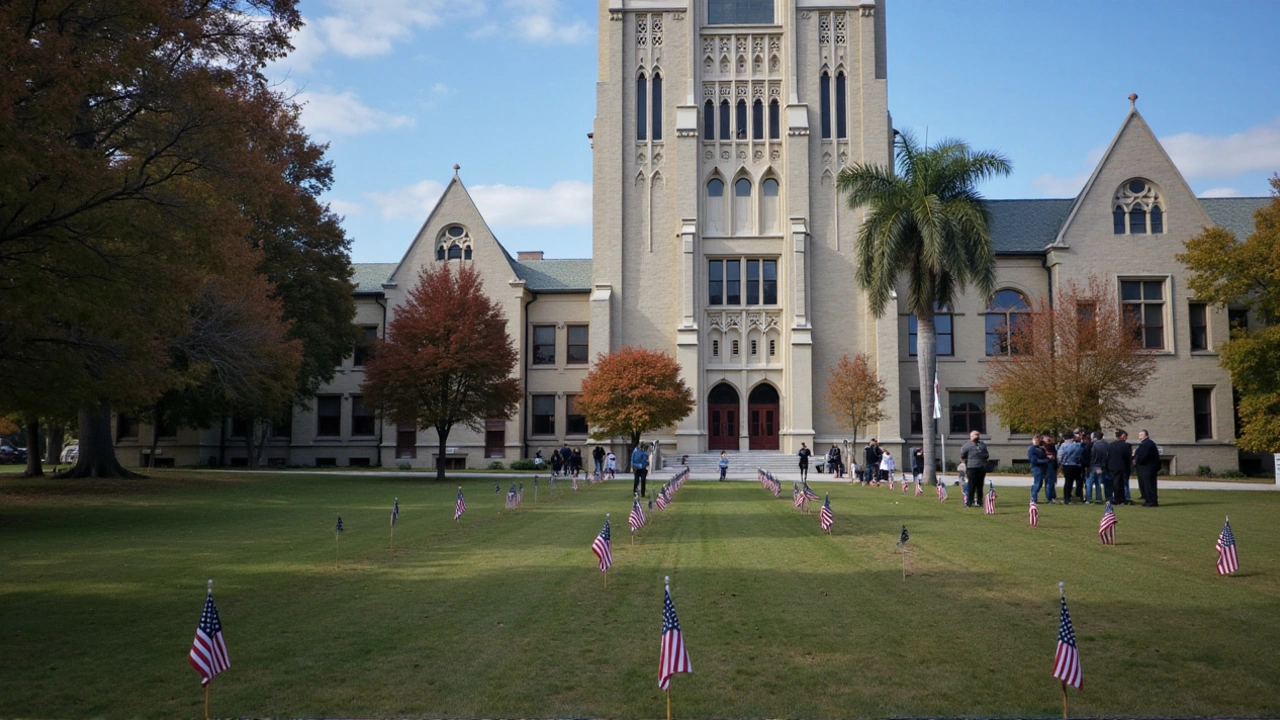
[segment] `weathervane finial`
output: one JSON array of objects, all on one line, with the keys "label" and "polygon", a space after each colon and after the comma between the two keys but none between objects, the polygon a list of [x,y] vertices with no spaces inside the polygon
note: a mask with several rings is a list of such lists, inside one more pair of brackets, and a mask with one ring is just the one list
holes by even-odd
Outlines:
[{"label": "weathervane finial", "polygon": [[1128,97],[1131,103],[1131,108],[1136,108],[1136,102],[1139,96],[1135,93],[1131,93]]}]

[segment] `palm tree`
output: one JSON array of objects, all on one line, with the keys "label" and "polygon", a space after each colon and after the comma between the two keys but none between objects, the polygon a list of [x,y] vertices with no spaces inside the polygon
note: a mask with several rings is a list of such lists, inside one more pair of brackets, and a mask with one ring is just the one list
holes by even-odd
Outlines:
[{"label": "palm tree", "polygon": [[[1011,162],[998,152],[975,152],[963,141],[945,139],[933,146],[921,146],[911,133],[895,131],[896,168],[859,163],[843,169],[837,179],[838,188],[847,194],[848,207],[868,209],[856,240],[857,280],[866,293],[870,309],[878,316],[883,315],[903,274],[907,282],[907,307],[917,318],[917,349],[922,421],[927,437],[933,438],[933,380],[937,369],[935,310],[950,306],[957,292],[972,284],[986,297],[993,293],[996,279],[995,256],[989,232],[989,212],[974,185],[982,180],[1011,173]],[[933,442],[926,442],[923,449],[926,481],[935,482],[935,456]]]}]

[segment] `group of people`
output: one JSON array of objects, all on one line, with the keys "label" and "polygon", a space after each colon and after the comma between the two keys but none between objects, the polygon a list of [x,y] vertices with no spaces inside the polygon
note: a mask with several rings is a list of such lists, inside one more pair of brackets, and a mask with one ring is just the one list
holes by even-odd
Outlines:
[{"label": "group of people", "polygon": [[[581,448],[571,448],[565,443],[559,450],[552,451],[550,465],[551,477],[570,477],[577,478],[584,470],[584,461]],[[594,462],[594,472],[597,477],[612,479],[616,477],[617,463],[615,454],[611,451],[607,451],[601,446],[596,446],[591,454]],[[534,461],[535,467],[540,470],[547,465],[541,449],[535,452]]]},{"label": "group of people", "polygon": [[1161,467],[1159,449],[1146,430],[1139,431],[1137,447],[1131,445],[1127,431],[1118,428],[1109,442],[1100,431],[1089,432],[1081,430],[1065,434],[1057,444],[1050,435],[1035,435],[1027,452],[1033,475],[1032,500],[1037,500],[1039,488],[1044,487],[1047,502],[1055,503],[1057,471],[1061,467],[1064,480],[1063,503],[1079,502],[1088,503],[1105,501],[1117,505],[1134,505],[1130,487],[1130,476],[1137,474],[1140,498],[1144,507],[1158,507],[1158,475]]}]

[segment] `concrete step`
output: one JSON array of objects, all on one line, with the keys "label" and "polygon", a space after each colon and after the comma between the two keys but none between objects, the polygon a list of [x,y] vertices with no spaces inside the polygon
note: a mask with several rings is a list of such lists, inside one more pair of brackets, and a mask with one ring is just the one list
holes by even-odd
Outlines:
[{"label": "concrete step", "polygon": [[[760,468],[776,474],[782,472],[792,472],[797,470],[799,460],[797,455],[773,451],[747,451],[745,452],[728,452],[730,474],[740,476],[746,471],[753,473]],[[690,454],[685,461],[694,475],[703,476],[718,474],[719,460],[719,452]],[[665,469],[673,469],[681,465],[682,457],[668,454],[664,457]],[[810,467],[816,474],[818,458],[810,458]]]}]

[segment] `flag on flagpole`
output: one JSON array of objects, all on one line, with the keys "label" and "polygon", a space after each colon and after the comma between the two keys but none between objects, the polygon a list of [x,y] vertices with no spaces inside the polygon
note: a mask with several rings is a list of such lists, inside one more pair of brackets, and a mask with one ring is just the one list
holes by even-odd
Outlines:
[{"label": "flag on flagpole", "polygon": [[207,596],[189,656],[189,662],[201,676],[201,685],[207,685],[212,679],[230,666],[229,660],[218,613],[212,597],[211,588]]},{"label": "flag on flagpole", "polygon": [[495,494],[500,494],[500,487],[499,482],[495,479],[494,484]]},{"label": "flag on flagpole", "polygon": [[1219,555],[1217,566],[1217,574],[1229,574],[1238,570],[1238,563],[1234,535],[1230,525],[1228,517],[1220,534],[1216,545],[1216,549]]},{"label": "flag on flagpole", "polygon": [[398,503],[398,498],[395,498],[391,515],[391,526],[394,527],[398,519],[399,512]]},{"label": "flag on flagpole", "polygon": [[900,547],[905,547],[910,538],[906,525],[903,525],[898,542],[896,544]]},{"label": "flag on flagpole", "polygon": [[939,479],[937,487],[937,494],[939,502],[946,502],[948,495],[945,485],[945,481]]},{"label": "flag on flagpole", "polygon": [[342,520],[340,514],[338,514],[337,519],[335,530],[336,533],[340,533],[344,531],[344,525]]},{"label": "flag on flagpole", "polygon": [[920,477],[916,477],[915,482],[915,496],[919,497],[923,495],[923,488]]},{"label": "flag on flagpole", "polygon": [[805,496],[799,489],[799,485],[793,485],[793,503],[794,507],[799,508],[803,506],[806,500]]},{"label": "flag on flagpole", "polygon": [[997,495],[993,484],[991,485],[986,497],[984,505],[985,510],[985,514],[992,515],[996,513],[996,503]]},{"label": "flag on flagpole", "polygon": [[829,493],[824,498],[824,502],[820,512],[820,525],[822,530],[826,532],[830,532],[834,518],[832,510],[829,501]]},{"label": "flag on flagpole", "polygon": [[666,488],[664,485],[656,495],[657,510],[665,510],[669,502],[666,492]]},{"label": "flag on flagpole", "polygon": [[1103,545],[1115,545],[1114,532],[1114,527],[1117,522],[1116,517],[1113,510],[1112,503],[1107,502],[1104,511],[1100,524],[1100,528],[1098,533]]},{"label": "flag on flagpole", "polygon": [[633,503],[633,507],[628,519],[628,523],[633,531],[642,527],[646,524],[646,519],[642,508],[637,497]]},{"label": "flag on flagpole", "polygon": [[668,584],[665,590],[660,657],[659,688],[665,691],[669,690],[671,676],[676,673],[692,673],[688,654],[684,643],[681,629],[671,597]]},{"label": "flag on flagpole", "polygon": [[1029,523],[1031,527],[1038,527],[1039,514],[1037,505],[1033,499],[1030,503],[1029,510]]},{"label": "flag on flagpole", "polygon": [[1061,600],[1060,624],[1053,672],[1052,676],[1062,681],[1064,685],[1070,685],[1078,689],[1083,688],[1083,681],[1075,635],[1064,595]]},{"label": "flag on flagpole", "polygon": [[602,529],[593,542],[591,548],[594,554],[598,557],[600,570],[604,572],[612,565],[611,552],[611,537],[610,524],[607,516],[606,520]]},{"label": "flag on flagpole", "polygon": [[815,501],[819,499],[817,494],[807,484],[806,482],[802,484],[802,490],[807,500],[813,500]]},{"label": "flag on flagpole", "polygon": [[463,492],[461,487],[459,486],[456,500],[454,517],[452,518],[456,521],[459,520],[465,511],[466,507]]},{"label": "flag on flagpole", "polygon": [[515,483],[512,482],[506,497],[506,509],[515,509],[516,505],[516,494]]},{"label": "flag on flagpole", "polygon": [[933,417],[935,419],[939,419],[942,417],[940,400],[938,376],[936,368],[935,369],[934,385],[933,388],[934,394]]}]

